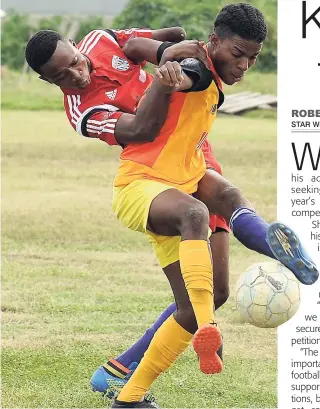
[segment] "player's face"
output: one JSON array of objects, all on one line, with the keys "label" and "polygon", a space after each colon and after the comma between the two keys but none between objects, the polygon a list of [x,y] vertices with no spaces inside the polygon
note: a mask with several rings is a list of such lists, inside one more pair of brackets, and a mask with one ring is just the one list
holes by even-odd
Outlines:
[{"label": "player's face", "polygon": [[41,67],[42,76],[50,82],[62,88],[83,89],[89,85],[91,81],[89,63],[86,57],[82,54],[79,51],[70,41],[58,41],[56,50],[48,62]]},{"label": "player's face", "polygon": [[222,40],[214,34],[211,37],[209,45],[209,52],[215,68],[219,76],[224,83],[228,85],[232,85],[242,79],[250,67],[254,65],[262,48],[262,44],[249,40],[244,39],[236,35]]}]

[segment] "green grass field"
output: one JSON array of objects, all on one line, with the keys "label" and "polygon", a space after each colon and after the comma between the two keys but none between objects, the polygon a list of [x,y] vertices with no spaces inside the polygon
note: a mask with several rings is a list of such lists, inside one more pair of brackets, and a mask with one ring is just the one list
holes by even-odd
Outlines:
[{"label": "green grass field", "polygon": [[[112,180],[117,168],[119,151],[100,142],[83,139],[72,130],[62,112],[32,112],[7,110],[2,113],[3,141],[2,249],[3,253],[2,294],[2,408],[96,408],[109,406],[110,402],[91,392],[89,382],[90,375],[105,359],[117,355],[134,342],[172,300],[169,286],[144,235],[124,229],[116,220],[111,209]],[[225,371],[219,376],[207,377],[199,372],[196,357],[191,347],[169,371],[157,380],[151,389],[161,407],[261,408],[276,407],[276,382],[277,376],[276,331],[256,328],[240,322],[234,301],[234,284],[239,274],[252,263],[264,258],[243,248],[232,237],[230,255],[231,297],[216,315],[224,335]],[[218,158],[224,165],[224,174],[242,189],[260,212],[270,221],[276,216],[276,121],[250,118],[220,117],[215,123],[210,137]]]}]

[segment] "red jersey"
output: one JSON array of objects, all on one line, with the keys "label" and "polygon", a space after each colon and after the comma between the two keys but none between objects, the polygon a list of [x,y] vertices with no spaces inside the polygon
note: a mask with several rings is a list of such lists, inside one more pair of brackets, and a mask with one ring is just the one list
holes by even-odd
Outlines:
[{"label": "red jersey", "polygon": [[135,37],[144,37],[151,38],[152,34],[151,30],[130,29],[132,30],[95,30],[86,35],[77,46],[80,52],[90,60],[92,66],[91,83],[84,90],[63,89],[65,109],[69,120],[74,129],[81,135],[98,138],[112,145],[118,144],[114,137],[114,131],[117,121],[123,112],[134,114],[138,102],[146,89],[152,81],[153,77],[142,69],[143,63],[138,65],[129,60],[121,49],[129,39]]}]

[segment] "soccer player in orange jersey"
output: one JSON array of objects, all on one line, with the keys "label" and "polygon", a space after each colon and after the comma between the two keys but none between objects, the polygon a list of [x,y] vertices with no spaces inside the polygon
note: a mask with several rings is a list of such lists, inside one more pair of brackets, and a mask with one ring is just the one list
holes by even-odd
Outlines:
[{"label": "soccer player in orange jersey", "polygon": [[[306,284],[312,284],[318,277],[318,272],[314,264],[307,256],[293,231],[282,223],[268,224],[254,212],[251,205],[236,188],[217,175],[206,172],[201,149],[201,145],[214,120],[217,108],[221,104],[222,96],[219,80],[231,85],[240,80],[255,61],[260,52],[267,30],[263,16],[258,10],[248,5],[239,4],[225,7],[216,19],[215,30],[207,47],[213,81],[206,83],[206,75],[194,61],[183,61],[180,65],[191,81],[183,81],[183,90],[188,93],[175,92],[172,96],[167,119],[159,134],[153,143],[139,146],[128,144],[121,153],[121,164],[115,180],[113,208],[118,218],[130,229],[146,233],[150,237],[159,261],[168,278],[175,297],[178,309],[174,316],[169,317],[156,333],[137,369],[121,391],[113,407],[147,407],[148,403],[140,400],[158,375],[169,367],[190,343],[194,329],[198,328],[193,339],[193,346],[199,357],[201,371],[208,373],[219,373],[223,368],[217,352],[221,344],[221,337],[214,321],[212,293],[213,295],[212,264],[206,240],[208,225],[209,209],[225,216],[231,223],[238,238],[249,247],[284,263]],[[165,66],[158,69],[156,74],[167,84],[174,83],[177,77],[170,72],[170,68]],[[172,275],[170,269],[176,260],[180,261],[181,275]],[[205,190],[200,189],[200,182],[207,183]],[[196,195],[207,207],[191,196]]]},{"label": "soccer player in orange jersey", "polygon": [[[123,389],[113,407],[155,407],[141,399],[155,378],[163,371],[167,369],[190,342],[194,331],[198,328],[193,343],[200,360],[200,368],[207,373],[220,372],[223,366],[216,352],[221,344],[221,336],[213,320],[213,296],[212,263],[207,243],[208,227],[208,208],[223,215],[229,220],[238,239],[248,247],[261,253],[280,260],[292,270],[300,280],[310,284],[317,279],[318,273],[310,259],[305,255],[301,256],[302,248],[297,238],[291,230],[282,224],[269,225],[255,213],[241,193],[223,178],[206,170],[202,153],[200,148],[216,115],[216,111],[223,97],[220,85],[220,79],[229,84],[237,83],[254,63],[266,34],[266,25],[260,11],[248,5],[238,4],[225,7],[216,19],[215,30],[207,46],[207,51],[210,58],[210,71],[196,61],[184,60],[181,64],[168,62],[160,67],[157,73],[159,80],[153,82],[137,110],[136,119],[145,107],[145,114],[155,98],[168,107],[168,94],[170,101],[167,122],[162,126],[164,110],[155,122],[161,129],[151,143],[137,146],[131,142],[134,138],[137,120],[124,113],[112,111],[95,129],[96,122],[88,123],[94,111],[89,111],[73,116],[75,123],[86,136],[92,131],[109,133],[117,142],[125,145],[121,158],[122,162],[115,183],[115,192],[113,206],[118,218],[126,225],[134,230],[146,232],[152,241],[160,263],[168,277],[177,302],[177,311],[174,317],[169,317],[157,332],[138,368],[128,383]],[[40,66],[45,77],[51,79],[60,71],[69,73],[77,70],[68,66],[61,66],[61,51],[59,60],[55,51],[53,57]],[[78,72],[72,78],[77,81],[79,87],[89,85],[89,77],[80,78]],[[113,65],[126,71],[127,63],[116,58]],[[180,261],[181,275],[173,275],[172,266]],[[184,76],[183,82],[179,68],[183,68]],[[182,82],[180,89],[173,85]],[[191,196],[192,194],[201,199],[203,203]],[[280,231],[282,240],[276,240]],[[289,256],[284,250],[289,246]],[[145,135],[145,131],[140,127],[141,134]],[[98,111],[105,107],[96,107]]]}]

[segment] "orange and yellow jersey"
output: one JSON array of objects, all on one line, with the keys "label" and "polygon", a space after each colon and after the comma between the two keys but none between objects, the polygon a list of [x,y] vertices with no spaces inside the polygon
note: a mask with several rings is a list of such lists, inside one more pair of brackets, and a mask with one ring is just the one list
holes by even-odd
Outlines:
[{"label": "orange and yellow jersey", "polygon": [[[190,194],[197,190],[197,184],[206,171],[206,165],[203,153],[201,149],[216,117],[219,101],[223,95],[218,86],[219,79],[215,79],[206,90],[195,92],[176,92],[172,96],[166,121],[155,141],[149,143],[126,145],[120,157],[120,166],[114,182],[115,187],[127,185],[136,179],[150,179],[170,185]],[[214,79],[216,75],[213,66]]]}]

